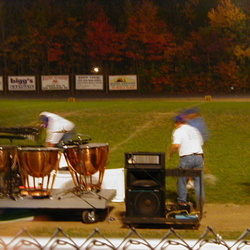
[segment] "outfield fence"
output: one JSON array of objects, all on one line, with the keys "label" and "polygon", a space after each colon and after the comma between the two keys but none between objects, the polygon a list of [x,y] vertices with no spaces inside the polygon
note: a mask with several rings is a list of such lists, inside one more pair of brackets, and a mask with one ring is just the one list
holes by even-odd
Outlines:
[{"label": "outfield fence", "polygon": [[80,249],[78,250],[87,249],[112,249],[117,250],[134,249],[138,250],[143,249],[165,250],[163,249],[171,250],[188,249],[192,250],[205,249],[227,249],[234,250],[245,249],[250,249],[250,228],[246,229],[240,237],[236,240],[224,240],[222,236],[218,234],[210,227],[208,227],[198,240],[183,239],[174,229],[170,228],[163,238],[159,239],[145,239],[136,229],[131,227],[125,238],[111,238],[109,239],[102,234],[98,229],[94,229],[92,233],[87,237],[79,238],[81,237],[76,238],[72,237],[66,233],[60,228],[57,229],[51,237],[44,238],[40,237],[34,237],[28,230],[23,229],[14,237],[0,237],[0,249],[33,249],[40,249],[44,250],[51,249]]}]

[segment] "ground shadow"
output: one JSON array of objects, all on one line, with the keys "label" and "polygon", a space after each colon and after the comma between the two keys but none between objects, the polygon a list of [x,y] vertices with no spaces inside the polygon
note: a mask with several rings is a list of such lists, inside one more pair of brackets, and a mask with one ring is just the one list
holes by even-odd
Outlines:
[{"label": "ground shadow", "polygon": [[[12,209],[2,209],[1,212],[0,217],[0,221],[9,221],[22,220],[29,219],[33,221],[82,221],[82,214],[84,210],[80,209],[18,209],[20,208],[16,209],[10,208]],[[99,222],[105,221],[105,220],[110,212],[115,208],[113,207],[108,207],[105,209],[100,209],[95,211],[97,218],[96,220]]]}]

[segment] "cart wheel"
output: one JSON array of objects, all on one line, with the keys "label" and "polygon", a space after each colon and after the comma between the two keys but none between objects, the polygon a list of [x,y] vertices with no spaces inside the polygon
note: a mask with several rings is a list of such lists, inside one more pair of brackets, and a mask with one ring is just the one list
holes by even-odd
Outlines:
[{"label": "cart wheel", "polygon": [[88,210],[84,210],[82,213],[82,218],[84,223],[93,223],[97,221],[97,217],[94,210],[90,211]]}]

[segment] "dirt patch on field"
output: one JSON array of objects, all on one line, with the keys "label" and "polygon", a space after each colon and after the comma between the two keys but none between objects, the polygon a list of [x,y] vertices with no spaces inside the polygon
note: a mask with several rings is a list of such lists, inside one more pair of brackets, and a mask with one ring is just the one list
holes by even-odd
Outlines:
[{"label": "dirt patch on field", "polygon": [[[86,224],[82,222],[80,218],[74,218],[76,219],[69,218],[65,220],[68,214],[60,215],[55,218],[46,214],[42,214],[28,217],[21,217],[15,220],[1,221],[0,226],[0,236],[14,236],[21,232],[24,229],[33,235],[38,236],[44,236],[46,237],[51,236],[60,228],[69,235],[73,237],[87,237],[97,229],[104,235],[107,237],[124,237],[129,233],[130,228],[122,222],[125,212],[125,203],[110,203],[110,207],[107,217],[93,224]],[[204,210],[204,217],[201,221],[198,230],[189,230],[196,233],[197,237],[199,237],[205,232],[208,227],[210,227],[217,233],[219,233],[223,236],[232,235],[237,238],[250,227],[250,218],[249,216],[250,206],[244,206],[232,204],[206,204]],[[146,237],[152,237],[159,238],[164,236],[167,232],[166,228],[149,229],[143,228],[145,229],[139,229],[141,234]],[[179,232],[183,233],[183,230]]]}]

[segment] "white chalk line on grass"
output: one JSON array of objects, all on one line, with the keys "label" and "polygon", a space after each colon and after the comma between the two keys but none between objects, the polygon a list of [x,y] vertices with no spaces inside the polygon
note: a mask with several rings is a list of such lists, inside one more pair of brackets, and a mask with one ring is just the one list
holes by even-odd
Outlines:
[{"label": "white chalk line on grass", "polygon": [[129,141],[133,138],[135,137],[144,130],[146,130],[149,126],[150,128],[150,123],[151,125],[152,121],[148,121],[148,122],[144,124],[138,128],[128,137],[124,140],[117,144],[112,148],[111,147],[110,152],[114,152],[116,150],[121,146]]},{"label": "white chalk line on grass", "polygon": [[[135,137],[144,130],[148,129],[148,128],[152,127],[152,123],[154,123],[156,124],[159,119],[164,118],[168,116],[169,117],[176,115],[176,112],[180,110],[179,109],[175,109],[175,110],[165,113],[157,113],[157,116],[153,116],[151,120],[146,123],[143,124],[139,127],[133,132],[124,140],[119,143],[118,143],[111,148],[110,147],[110,152],[114,152],[115,151],[120,147],[125,144],[129,141]],[[205,103],[203,102],[201,103],[196,104],[198,105],[191,105],[186,108],[187,109],[195,106],[199,106]]]},{"label": "white chalk line on grass", "polygon": [[170,116],[174,114],[171,112],[167,112],[169,113],[157,113],[156,115],[152,115],[151,120],[145,123],[144,123],[133,132],[124,140],[117,144],[109,150],[111,151],[109,152],[113,152],[126,143],[138,135],[138,134],[143,132],[143,131],[153,127],[154,125],[152,124],[158,124],[158,121],[161,119],[167,117],[165,116]]}]

